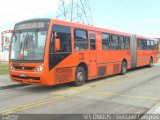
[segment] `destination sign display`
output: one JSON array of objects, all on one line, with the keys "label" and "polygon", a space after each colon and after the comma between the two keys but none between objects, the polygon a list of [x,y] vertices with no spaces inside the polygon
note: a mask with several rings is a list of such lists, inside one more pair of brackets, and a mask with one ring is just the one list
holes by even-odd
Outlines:
[{"label": "destination sign display", "polygon": [[30,22],[32,23],[28,23],[20,24],[15,26],[15,30],[19,30],[32,29],[39,29],[48,28],[49,24],[49,22]]}]

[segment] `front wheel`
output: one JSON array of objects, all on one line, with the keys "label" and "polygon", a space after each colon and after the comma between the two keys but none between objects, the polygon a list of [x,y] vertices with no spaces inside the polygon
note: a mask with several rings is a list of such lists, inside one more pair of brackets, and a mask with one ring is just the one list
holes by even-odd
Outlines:
[{"label": "front wheel", "polygon": [[124,61],[123,60],[121,67],[121,74],[124,75],[127,73],[127,63]]},{"label": "front wheel", "polygon": [[76,86],[80,86],[84,84],[86,80],[86,72],[84,68],[80,66],[78,68],[77,66],[75,77],[75,84]]}]

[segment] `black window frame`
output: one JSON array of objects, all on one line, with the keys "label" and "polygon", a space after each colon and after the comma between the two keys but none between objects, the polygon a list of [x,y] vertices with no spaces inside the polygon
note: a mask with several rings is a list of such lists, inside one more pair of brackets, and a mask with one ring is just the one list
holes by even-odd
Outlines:
[{"label": "black window frame", "polygon": [[143,50],[142,41],[142,39],[141,38],[137,38],[138,48],[138,50]]},{"label": "black window frame", "polygon": [[155,41],[154,39],[154,50],[158,50],[159,44],[158,46],[158,41]]},{"label": "black window frame", "polygon": [[[124,44],[124,37],[125,36],[121,35],[119,37],[119,48],[120,50],[124,50],[124,46],[125,48]],[[121,39],[122,37],[123,39]]]},{"label": "black window frame", "polygon": [[[54,32],[58,32],[56,31],[54,31],[54,28],[55,26],[62,27],[66,28],[64,27],[69,28],[69,32],[68,32],[70,35],[70,51],[66,51],[66,53],[71,53],[72,51],[72,41],[71,28],[70,26],[66,26],[57,24],[55,24],[52,26],[52,30],[50,44],[50,51],[51,53],[54,52],[59,53],[63,53],[63,50],[62,52],[60,51],[55,51],[54,48],[55,50],[54,37]],[[52,45],[53,43],[53,46],[51,46]]]},{"label": "black window frame", "polygon": [[[90,43],[90,50],[97,50],[96,49],[96,34],[94,33],[90,33],[89,37]],[[91,49],[92,47],[92,41],[94,40],[94,44],[93,42],[94,46],[93,49]],[[93,39],[90,37],[94,37],[94,39]]]},{"label": "black window frame", "polygon": [[[151,44],[150,40],[147,40],[147,50],[150,50],[151,46]],[[148,43],[149,43],[149,44],[148,45]]]},{"label": "black window frame", "polygon": [[[111,37],[110,33],[107,33],[103,32],[101,36],[102,38],[102,50],[106,50],[110,50],[111,46]],[[110,43],[105,45],[104,43],[106,42],[106,43],[108,42],[104,41],[106,39],[103,39],[103,35],[108,35],[109,37],[108,36],[109,40],[108,39],[109,42],[107,43]],[[104,46],[106,46],[106,49],[104,49],[103,45]]]},{"label": "black window frame", "polygon": [[[154,41],[152,40],[150,40],[151,44],[151,50],[154,50]],[[153,46],[152,44],[153,42]]]},{"label": "black window frame", "polygon": [[142,42],[143,50],[147,50],[147,40],[146,39],[142,39]]},{"label": "black window frame", "polygon": [[[130,50],[131,48],[131,40],[129,36],[124,36],[124,49],[126,50]],[[129,43],[130,44],[126,44],[126,42],[128,39]],[[130,47],[128,48],[127,49],[127,45]],[[129,38],[127,39],[125,38]]]},{"label": "black window frame", "polygon": [[[74,51],[88,50],[89,48],[88,35],[88,31],[84,29],[74,28]],[[75,46],[76,40],[76,31],[82,31],[86,32],[86,39],[85,40],[87,41],[87,45],[86,43],[87,48],[84,49],[83,47],[83,49],[79,48],[76,50]],[[78,37],[78,39],[79,39],[79,38]]]},{"label": "black window frame", "polygon": [[[111,40],[109,41],[111,41],[110,45],[111,43],[110,47],[111,46],[110,48],[113,50],[119,50],[119,41],[119,35],[115,34],[111,34]],[[113,47],[113,38],[115,35],[118,39],[117,38],[118,41],[116,42],[114,42],[115,43],[118,45],[114,46]],[[115,47],[115,48],[114,49],[114,47]]]}]

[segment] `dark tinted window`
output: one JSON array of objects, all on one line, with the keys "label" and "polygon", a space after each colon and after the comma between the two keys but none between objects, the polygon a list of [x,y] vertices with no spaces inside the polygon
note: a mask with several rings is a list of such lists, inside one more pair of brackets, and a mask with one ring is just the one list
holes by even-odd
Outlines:
[{"label": "dark tinted window", "polygon": [[119,49],[122,50],[124,49],[124,36],[119,36]]},{"label": "dark tinted window", "polygon": [[143,38],[142,43],[143,48],[141,49],[146,50],[147,48],[147,40],[144,39]]},{"label": "dark tinted window", "polygon": [[88,41],[87,37],[88,39],[87,35],[87,31],[85,30],[75,29],[74,34],[75,41],[74,42],[74,47],[75,51],[81,50],[88,49]]},{"label": "dark tinted window", "polygon": [[138,50],[142,50],[143,48],[142,44],[142,40],[140,39],[138,39]]},{"label": "dark tinted window", "polygon": [[90,34],[90,48],[91,50],[95,50],[96,48],[96,38],[95,34]]},{"label": "dark tinted window", "polygon": [[151,48],[153,51],[154,47],[154,41],[151,40]]},{"label": "dark tinted window", "polygon": [[111,49],[116,50],[120,49],[119,48],[119,44],[118,35],[112,35],[111,44]]},{"label": "dark tinted window", "polygon": [[154,49],[157,50],[158,50],[159,44],[158,46],[158,41],[154,41]]},{"label": "dark tinted window", "polygon": [[150,40],[147,40],[147,48],[149,51],[150,48],[150,44],[151,46]]},{"label": "dark tinted window", "polygon": [[102,48],[103,50],[107,50],[110,49],[110,35],[106,33],[103,33],[102,36]]},{"label": "dark tinted window", "polygon": [[141,50],[146,50],[153,49],[151,44],[155,44],[150,41],[151,40],[141,39],[139,37],[138,42],[138,49]]},{"label": "dark tinted window", "polygon": [[124,41],[124,45],[126,50],[130,50],[130,37],[125,37]]},{"label": "dark tinted window", "polygon": [[[53,32],[51,42],[51,50],[54,51],[54,37],[55,37],[60,40],[60,44],[61,48],[59,52],[70,52],[71,50],[71,32],[70,27],[62,26],[58,25],[54,25],[53,28]],[[56,36],[54,36],[55,34],[56,32]]]}]

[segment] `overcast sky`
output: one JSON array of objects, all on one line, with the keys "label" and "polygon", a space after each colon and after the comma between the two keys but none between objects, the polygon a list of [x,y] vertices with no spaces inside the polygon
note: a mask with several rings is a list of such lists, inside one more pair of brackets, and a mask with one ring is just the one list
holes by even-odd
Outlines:
[{"label": "overcast sky", "polygon": [[[160,0],[90,0],[90,3],[93,17],[94,25],[94,26],[105,27],[105,28],[118,30],[131,33],[134,33],[146,36],[153,37],[160,37]],[[13,29],[14,24],[21,21],[26,19],[39,18],[56,18],[59,0],[3,0],[2,2],[1,0],[0,15],[0,32],[4,30],[11,29]],[[69,0],[67,0],[68,3]]]},{"label": "overcast sky", "polygon": [[35,18],[44,17],[49,13],[55,13],[57,11],[58,5],[58,0],[3,0],[2,2],[1,0],[0,15],[0,31],[2,31],[8,29],[13,29],[14,24],[22,20]]}]

